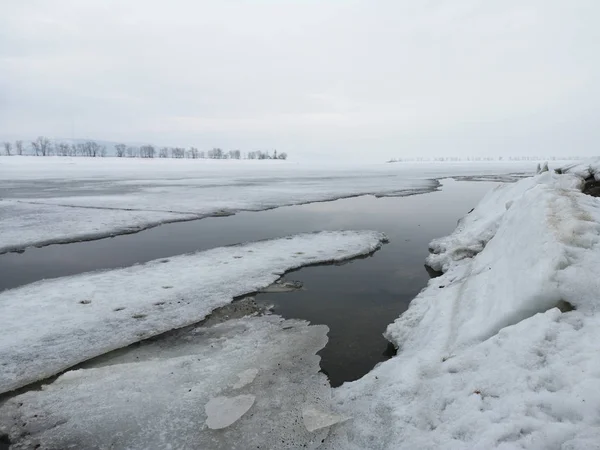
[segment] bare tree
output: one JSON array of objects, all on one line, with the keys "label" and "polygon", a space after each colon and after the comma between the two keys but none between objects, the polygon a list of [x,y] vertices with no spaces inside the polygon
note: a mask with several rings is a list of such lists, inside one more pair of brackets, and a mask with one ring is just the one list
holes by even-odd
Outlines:
[{"label": "bare tree", "polygon": [[127,157],[137,157],[139,153],[139,149],[137,147],[133,146],[129,146],[128,148],[127,146]]},{"label": "bare tree", "polygon": [[34,149],[36,156],[47,156],[50,152],[50,148],[51,144],[49,139],[43,136],[39,136],[36,140],[31,143]]},{"label": "bare tree", "polygon": [[184,158],[185,156],[185,149],[180,147],[176,147],[172,149],[172,157],[175,158]]},{"label": "bare tree", "polygon": [[71,152],[71,147],[69,144],[60,142],[62,143],[57,143],[55,144],[56,154],[59,156],[69,156]]},{"label": "bare tree", "polygon": [[125,154],[127,147],[125,144],[117,144],[115,145],[116,155],[118,157],[123,157]]},{"label": "bare tree", "polygon": [[222,149],[218,148],[212,148],[214,149],[208,151],[208,158],[213,159],[223,159],[224,153]]},{"label": "bare tree", "polygon": [[194,159],[198,159],[199,157],[199,153],[198,149],[194,147],[190,147],[189,151],[190,157]]},{"label": "bare tree", "polygon": [[241,158],[241,154],[240,150],[230,150],[229,153],[229,158],[232,159],[239,159]]},{"label": "bare tree", "polygon": [[107,153],[106,146],[100,144],[98,154],[101,157],[106,157]]},{"label": "bare tree", "polygon": [[278,155],[278,159],[282,160],[286,160],[288,155],[286,154],[288,153],[283,152]]},{"label": "bare tree", "polygon": [[22,155],[23,153],[23,141],[21,140],[16,140],[15,143],[16,154],[18,155]]},{"label": "bare tree", "polygon": [[9,142],[4,142],[3,144],[5,151],[6,156],[11,156],[12,144]]},{"label": "bare tree", "polygon": [[152,145],[145,145],[140,147],[140,157],[145,158],[154,158],[155,154],[155,147]]}]

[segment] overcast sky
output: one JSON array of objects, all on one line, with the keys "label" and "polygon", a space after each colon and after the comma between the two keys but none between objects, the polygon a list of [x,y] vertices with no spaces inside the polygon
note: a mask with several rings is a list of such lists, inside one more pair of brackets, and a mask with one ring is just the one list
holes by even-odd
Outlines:
[{"label": "overcast sky", "polygon": [[168,1],[84,0],[3,0],[0,9],[0,139],[31,138],[40,135],[189,146],[250,149],[273,148],[304,157],[318,153],[388,159],[405,155],[532,155],[597,154],[600,137],[600,3],[596,0],[518,0],[478,1],[374,0]]}]

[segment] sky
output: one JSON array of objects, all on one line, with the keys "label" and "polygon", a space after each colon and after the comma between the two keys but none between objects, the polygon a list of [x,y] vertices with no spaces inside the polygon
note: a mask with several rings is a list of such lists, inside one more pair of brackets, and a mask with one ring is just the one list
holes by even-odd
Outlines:
[{"label": "sky", "polygon": [[168,0],[3,0],[0,9],[0,140],[32,139],[41,134],[53,138],[82,138],[163,145],[250,150],[275,148],[292,156],[384,159],[416,156],[597,155],[600,138],[600,3],[596,0],[450,0],[294,0]]}]

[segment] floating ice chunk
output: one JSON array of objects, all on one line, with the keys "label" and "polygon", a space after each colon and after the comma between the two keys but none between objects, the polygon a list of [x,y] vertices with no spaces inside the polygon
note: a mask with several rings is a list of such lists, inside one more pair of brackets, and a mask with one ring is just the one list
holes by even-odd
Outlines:
[{"label": "floating ice chunk", "polygon": [[256,377],[259,371],[259,370],[255,368],[251,368],[241,372],[238,376],[239,380],[233,386],[234,389],[238,389],[243,387],[247,385],[253,381]]},{"label": "floating ice chunk", "polygon": [[210,429],[220,429],[228,427],[240,419],[252,406],[255,400],[255,396],[247,394],[233,397],[228,397],[222,396],[211,398],[209,402],[205,405],[205,411],[208,416],[205,423]]},{"label": "floating ice chunk", "polygon": [[303,422],[307,430],[311,432],[332,426],[332,425],[349,420],[349,417],[343,416],[336,414],[321,411],[313,406],[305,406],[302,412]]}]

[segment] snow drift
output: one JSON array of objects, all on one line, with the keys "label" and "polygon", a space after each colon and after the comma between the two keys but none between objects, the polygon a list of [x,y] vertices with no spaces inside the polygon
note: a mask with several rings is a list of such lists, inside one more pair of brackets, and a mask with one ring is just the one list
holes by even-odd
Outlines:
[{"label": "snow drift", "polygon": [[560,448],[565,449],[600,448],[600,361],[597,356],[597,343],[600,338],[600,281],[596,273],[600,263],[600,200],[581,193],[583,178],[591,174],[568,170],[564,174],[546,173],[498,188],[488,194],[473,211],[464,218],[452,235],[432,242],[428,265],[445,273],[432,281],[413,301],[408,310],[387,329],[386,336],[399,348],[397,356],[382,364],[362,379],[342,386],[336,393],[339,411],[352,411],[355,420],[349,425],[340,425],[327,448],[418,449]]}]

